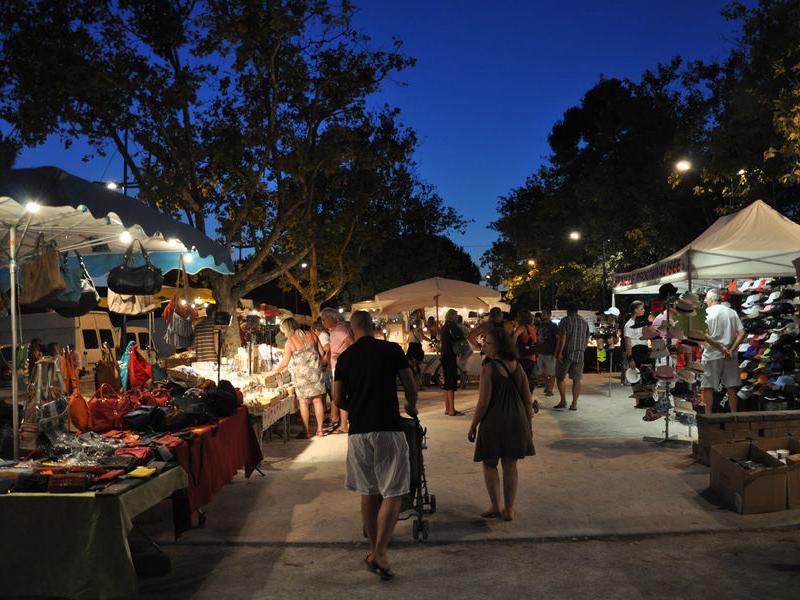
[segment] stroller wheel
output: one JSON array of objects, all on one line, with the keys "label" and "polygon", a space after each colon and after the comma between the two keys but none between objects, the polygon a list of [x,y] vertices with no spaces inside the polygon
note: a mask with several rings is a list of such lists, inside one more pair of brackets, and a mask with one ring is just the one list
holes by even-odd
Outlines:
[{"label": "stroller wheel", "polygon": [[412,536],[415,541],[418,541],[420,537],[420,521],[416,519],[412,522]]},{"label": "stroller wheel", "polygon": [[428,539],[429,531],[429,521],[422,521],[421,524],[421,537],[422,541],[426,541]]}]

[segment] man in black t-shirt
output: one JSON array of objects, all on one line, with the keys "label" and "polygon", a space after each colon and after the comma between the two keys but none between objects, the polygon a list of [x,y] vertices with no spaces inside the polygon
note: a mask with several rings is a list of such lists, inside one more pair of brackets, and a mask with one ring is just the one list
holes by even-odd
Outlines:
[{"label": "man in black t-shirt", "polygon": [[363,524],[371,545],[371,551],[367,558],[368,566],[384,580],[394,576],[388,564],[387,549],[400,511],[402,498],[410,490],[410,472],[409,449],[401,425],[396,381],[398,374],[403,385],[406,401],[405,411],[412,416],[416,415],[417,392],[413,376],[401,347],[394,343],[375,339],[372,318],[366,311],[356,311],[351,317],[351,326],[356,341],[339,356],[334,377],[334,402],[349,414],[348,447],[345,484],[347,488],[360,493]]}]

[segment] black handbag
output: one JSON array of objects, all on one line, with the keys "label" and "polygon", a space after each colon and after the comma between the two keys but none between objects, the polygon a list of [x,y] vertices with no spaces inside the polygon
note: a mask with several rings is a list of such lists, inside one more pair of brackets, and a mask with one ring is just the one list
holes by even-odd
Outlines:
[{"label": "black handbag", "polygon": [[[122,264],[110,271],[108,277],[108,288],[117,294],[152,295],[159,291],[163,285],[163,276],[161,270],[153,265],[148,254],[139,240],[134,240],[124,255]],[[135,243],[138,243],[145,261],[143,266],[130,266]]]},{"label": "black handbag", "polygon": [[[77,301],[72,302],[64,298],[60,295],[50,302],[50,307],[63,317],[78,317],[86,314],[98,306],[100,298],[92,279],[79,253],[75,251],[79,265],[79,290]],[[66,254],[64,258],[66,262]]]},{"label": "black handbag", "polygon": [[164,408],[156,406],[140,406],[140,407],[124,415],[123,420],[124,424],[131,429],[137,431],[149,431],[147,430],[159,431],[164,422],[167,413]]}]

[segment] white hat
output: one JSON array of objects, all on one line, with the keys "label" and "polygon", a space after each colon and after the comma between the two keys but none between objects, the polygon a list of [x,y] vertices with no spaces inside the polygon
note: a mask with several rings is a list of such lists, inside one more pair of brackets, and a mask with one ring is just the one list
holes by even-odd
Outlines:
[{"label": "white hat", "polygon": [[620,315],[620,311],[617,307],[613,306],[603,312],[606,315],[617,317],[621,316]]},{"label": "white hat", "polygon": [[765,303],[768,304],[772,304],[773,302],[781,298],[781,291],[773,291],[768,297]]},{"label": "white hat", "polygon": [[746,299],[742,305],[746,307],[750,307],[757,303],[761,300],[762,296],[761,294],[750,294]]},{"label": "white hat", "polygon": [[742,312],[746,317],[753,318],[760,316],[760,310],[762,307],[757,304],[750,307],[745,308]]},{"label": "white hat", "polygon": [[641,374],[639,369],[631,367],[625,371],[625,379],[629,384],[633,384],[638,383],[641,379]]}]

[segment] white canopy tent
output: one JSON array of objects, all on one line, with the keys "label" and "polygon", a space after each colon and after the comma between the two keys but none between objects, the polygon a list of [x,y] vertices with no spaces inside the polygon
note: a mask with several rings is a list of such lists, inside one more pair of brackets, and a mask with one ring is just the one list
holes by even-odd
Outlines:
[{"label": "white canopy tent", "polygon": [[502,305],[500,292],[489,287],[462,281],[438,277],[434,277],[382,292],[376,295],[374,300],[353,304],[353,310],[363,309],[388,315],[435,307],[436,310],[447,307],[465,311],[487,311],[495,306]]},{"label": "white canopy tent", "polygon": [[656,293],[661,285],[672,282],[681,292],[691,288],[725,285],[731,279],[758,277],[791,276],[796,274],[792,261],[800,255],[800,225],[786,217],[761,200],[756,201],[735,213],[721,217],[697,238],[681,249],[661,261],[631,272],[614,274],[613,294],[627,293],[635,291],[642,294]]}]

